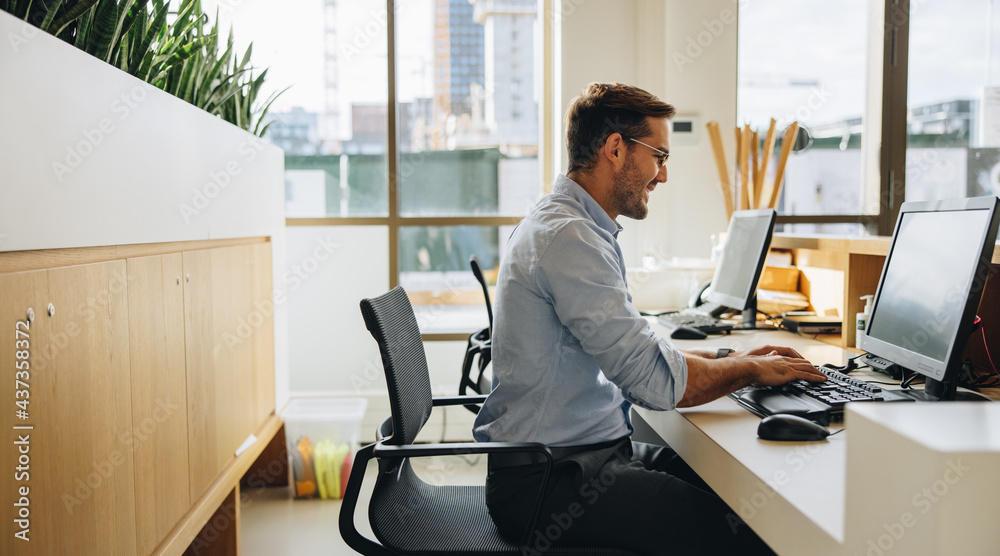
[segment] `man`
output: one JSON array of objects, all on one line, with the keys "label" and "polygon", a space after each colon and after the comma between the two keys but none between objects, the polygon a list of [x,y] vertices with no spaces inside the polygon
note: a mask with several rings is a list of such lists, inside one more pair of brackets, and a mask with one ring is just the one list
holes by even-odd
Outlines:
[{"label": "man", "polygon": [[[617,241],[619,216],[646,218],[648,198],[659,183],[666,182],[673,106],[636,87],[614,83],[592,83],[571,103],[566,116],[569,170],[513,232],[502,258],[496,294],[493,348],[494,389],[476,418],[474,434],[478,441],[536,441],[551,446],[556,458],[534,529],[523,550],[535,553],[554,545],[615,546],[646,554],[767,554],[771,552],[694,473],[670,448],[631,442],[630,405],[665,411],[705,403],[751,383],[777,385],[796,379],[823,381],[824,376],[792,349],[767,346],[739,353],[680,351],[656,334],[633,306],[626,287],[625,263]],[[519,541],[534,512],[544,468],[525,455],[490,456],[486,503],[501,534]]]}]

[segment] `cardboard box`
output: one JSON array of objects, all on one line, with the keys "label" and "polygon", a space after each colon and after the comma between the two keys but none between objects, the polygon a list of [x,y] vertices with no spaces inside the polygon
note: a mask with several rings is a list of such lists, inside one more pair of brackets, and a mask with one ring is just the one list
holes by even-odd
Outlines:
[{"label": "cardboard box", "polygon": [[777,266],[765,266],[758,284],[758,288],[773,291],[798,291],[800,273],[799,269],[795,267]]}]

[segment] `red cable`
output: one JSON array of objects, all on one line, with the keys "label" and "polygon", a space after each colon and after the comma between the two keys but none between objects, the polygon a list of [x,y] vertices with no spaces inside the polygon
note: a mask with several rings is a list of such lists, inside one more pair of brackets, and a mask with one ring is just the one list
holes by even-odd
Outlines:
[{"label": "red cable", "polygon": [[994,371],[996,373],[1000,376],[1000,371],[998,371],[992,359],[988,346],[986,339],[985,331],[985,327],[981,326],[982,333],[984,342],[984,347],[988,356],[989,360]]}]

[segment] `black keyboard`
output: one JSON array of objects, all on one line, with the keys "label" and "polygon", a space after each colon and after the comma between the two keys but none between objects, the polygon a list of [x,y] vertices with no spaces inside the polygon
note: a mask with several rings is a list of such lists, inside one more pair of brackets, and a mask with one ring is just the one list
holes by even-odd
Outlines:
[{"label": "black keyboard", "polygon": [[717,319],[708,315],[693,311],[683,310],[679,312],[669,313],[665,313],[658,316],[658,322],[667,328],[671,330],[682,327],[694,328],[699,329],[709,334],[727,332],[733,330],[733,325]]},{"label": "black keyboard", "polygon": [[914,399],[894,390],[886,390],[877,385],[853,378],[834,370],[818,367],[828,378],[827,382],[815,383],[802,380],[796,380],[781,386],[770,387],[762,386],[750,386],[732,393],[729,396],[742,406],[758,416],[764,416],[781,413],[795,414],[815,421],[823,425],[828,425],[832,422],[842,421],[844,405],[849,402],[881,402],[914,401]]}]

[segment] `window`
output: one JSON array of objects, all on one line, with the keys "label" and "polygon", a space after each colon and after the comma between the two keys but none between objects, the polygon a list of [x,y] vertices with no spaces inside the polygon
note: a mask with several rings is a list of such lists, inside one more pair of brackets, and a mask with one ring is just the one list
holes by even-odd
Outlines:
[{"label": "window", "polygon": [[930,200],[1000,194],[1000,109],[1000,89],[988,85],[1000,85],[1000,44],[995,33],[1000,32],[1000,5],[990,0],[957,0],[944,4],[928,2],[913,3],[909,30],[909,67],[907,97],[907,139],[905,195],[907,200]]},{"label": "window", "polygon": [[[475,254],[487,271],[496,267],[500,245],[510,231],[504,223],[513,222],[539,196],[538,163],[537,122],[525,122],[508,109],[514,93],[506,83],[488,90],[487,83],[502,82],[486,72],[510,54],[510,36],[486,32],[492,26],[518,28],[531,37],[537,9],[535,0],[519,0],[493,13],[491,3],[481,2],[483,12],[477,13],[467,0],[436,1],[434,10],[449,10],[448,29],[454,40],[445,47],[432,48],[431,34],[447,32],[439,26],[420,33],[399,34],[397,65],[400,77],[396,93],[399,103],[429,102],[434,108],[428,119],[430,141],[413,141],[401,135],[400,169],[398,173],[398,212],[402,220],[411,218],[432,219],[417,226],[402,226],[399,230],[399,283],[408,289],[419,316],[435,315],[421,321],[424,333],[466,331],[483,326],[484,303],[480,289],[469,270],[469,255]],[[450,67],[450,98],[437,97],[424,83],[417,68]],[[517,77],[529,85],[534,79],[534,67],[528,67]],[[397,6],[416,4],[417,0],[397,0]]]},{"label": "window", "polygon": [[[787,230],[890,235],[900,206],[905,200],[925,200],[995,194],[1000,190],[1000,87],[1000,42],[996,39],[1000,16],[995,0],[964,0],[942,3],[919,0],[859,0],[800,2],[789,0],[758,0],[740,5],[738,119],[760,129],[769,115],[777,117],[781,126],[794,117],[811,132],[812,144],[789,158],[777,222]],[[765,32],[775,27],[784,30],[779,34]]]},{"label": "window", "polygon": [[[515,66],[515,75],[493,76],[488,72],[509,71],[514,37],[520,50],[534,52],[537,0],[507,0],[500,9],[491,2],[462,0],[369,0],[329,3],[302,0],[280,5],[283,11],[295,10],[301,24],[283,38],[271,28],[256,32],[255,51],[268,50],[274,57],[264,62],[275,68],[297,68],[295,76],[269,79],[297,84],[272,107],[274,122],[267,138],[286,150],[286,213],[288,226],[341,227],[373,227],[388,232],[388,283],[406,286],[426,339],[458,339],[486,325],[484,299],[469,267],[469,255],[476,254],[488,275],[494,274],[499,252],[513,226],[539,196],[538,125],[534,118],[523,118],[521,113],[537,107],[534,65]],[[298,128],[293,135],[281,129],[293,124]]]}]

